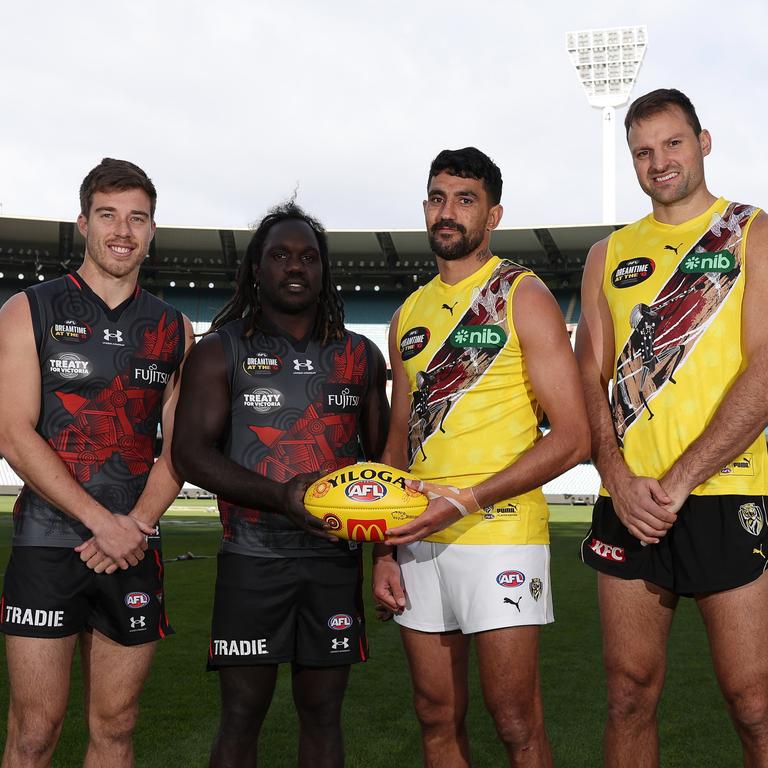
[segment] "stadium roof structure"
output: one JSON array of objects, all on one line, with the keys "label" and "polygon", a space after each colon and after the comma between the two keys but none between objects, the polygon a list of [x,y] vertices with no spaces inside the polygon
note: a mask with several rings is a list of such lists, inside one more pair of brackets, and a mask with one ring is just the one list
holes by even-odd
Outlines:
[{"label": "stadium roof structure", "polygon": [[[407,293],[433,276],[436,271],[425,232],[421,230],[331,230],[328,234],[334,281],[345,289],[361,287],[357,290]],[[201,287],[209,284],[222,288],[230,286],[251,234],[251,230],[180,227],[159,227],[142,271],[141,282],[149,287],[170,285],[170,281],[187,281]],[[492,236],[492,252],[532,268],[554,290],[574,289],[580,284],[584,261],[590,246],[620,227],[609,225],[584,225],[499,229]],[[82,257],[84,243],[73,222],[0,216],[0,279],[4,283],[14,282],[21,288],[38,280],[41,274],[47,279],[77,267]]]}]

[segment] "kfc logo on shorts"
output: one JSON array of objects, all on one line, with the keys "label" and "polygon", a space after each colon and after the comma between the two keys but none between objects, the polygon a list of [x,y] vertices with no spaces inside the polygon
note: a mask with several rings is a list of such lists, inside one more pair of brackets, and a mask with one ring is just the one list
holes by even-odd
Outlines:
[{"label": "kfc logo on shorts", "polygon": [[617,546],[607,544],[595,538],[594,537],[589,545],[589,549],[593,551],[595,554],[604,559],[615,562],[625,562],[625,553],[624,548]]},{"label": "kfc logo on shorts", "polygon": [[524,574],[517,570],[508,570],[502,572],[497,575],[496,580],[499,585],[508,588],[514,588],[522,586],[525,582],[526,578]]},{"label": "kfc logo on shorts", "polygon": [[328,619],[328,627],[335,631],[342,631],[351,629],[353,625],[353,621],[352,617],[346,614],[337,614]]},{"label": "kfc logo on shorts", "polygon": [[139,609],[144,607],[149,604],[150,600],[149,595],[143,592],[130,592],[125,595],[124,602],[127,607],[133,609]]}]

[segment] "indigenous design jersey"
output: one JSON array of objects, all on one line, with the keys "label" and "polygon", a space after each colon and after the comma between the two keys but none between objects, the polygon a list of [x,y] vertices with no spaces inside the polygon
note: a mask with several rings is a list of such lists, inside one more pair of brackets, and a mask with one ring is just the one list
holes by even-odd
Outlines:
[{"label": "indigenous design jersey", "polygon": [[[154,452],[165,386],[181,363],[184,352],[184,330],[182,315],[168,304],[139,288],[121,305],[111,310],[77,274],[71,274],[26,289],[41,369],[41,409],[36,431],[47,441],[79,484],[106,508],[116,514],[128,514],[140,496],[154,462]],[[58,510],[25,485],[14,507],[14,546],[76,546],[92,535],[85,526]],[[159,536],[149,538],[149,547],[159,546]]]},{"label": "indigenous design jersey", "polygon": [[[512,318],[512,295],[523,278],[534,274],[509,261],[493,257],[479,271],[455,285],[446,285],[438,276],[410,296],[401,307],[397,331],[400,353],[412,395],[409,423],[409,470],[424,480],[464,487],[479,483],[514,462],[539,439],[540,410],[532,392]],[[548,543],[548,510],[540,488],[467,516],[444,530],[431,535],[428,540],[463,544]]]},{"label": "indigenous design jersey", "polygon": [[[614,424],[629,469],[637,475],[660,478],[692,442],[703,432],[729,388],[746,365],[742,348],[742,305],[747,265],[745,257],[749,227],[760,209],[720,199],[701,215],[678,226],[659,223],[651,215],[610,235],[602,286],[613,318],[616,359],[611,400]],[[768,492],[765,436],[761,433],[751,446],[693,492],[704,495],[725,494],[761,495]]]},{"label": "indigenous design jersey", "polygon": [[[231,417],[223,453],[242,466],[278,482],[286,482],[297,474],[318,471],[326,473],[356,462],[360,451],[358,437],[362,404],[369,385],[369,340],[347,331],[343,340],[322,346],[316,341],[296,342],[286,335],[273,335],[257,331],[247,338],[243,337],[243,321],[232,321],[218,330],[224,350],[231,390]],[[345,555],[358,548],[355,542],[327,542],[300,529],[283,514],[232,504],[219,496],[218,504],[224,530],[222,550],[243,554],[273,557]]]}]

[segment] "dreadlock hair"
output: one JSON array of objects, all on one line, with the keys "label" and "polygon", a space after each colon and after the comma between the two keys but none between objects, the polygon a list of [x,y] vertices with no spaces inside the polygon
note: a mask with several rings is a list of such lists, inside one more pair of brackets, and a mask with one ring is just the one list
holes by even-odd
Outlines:
[{"label": "dreadlock hair", "polygon": [[317,239],[322,267],[322,282],[315,322],[311,337],[324,345],[332,341],[342,340],[344,333],[344,313],[343,304],[331,279],[326,231],[320,222],[308,214],[295,202],[291,201],[272,208],[255,229],[237,273],[235,295],[213,319],[210,333],[233,320],[245,319],[245,336],[249,337],[257,330],[264,331],[258,287],[254,279],[254,267],[260,264],[267,235],[273,226],[285,221],[296,220],[306,223],[313,231]]}]

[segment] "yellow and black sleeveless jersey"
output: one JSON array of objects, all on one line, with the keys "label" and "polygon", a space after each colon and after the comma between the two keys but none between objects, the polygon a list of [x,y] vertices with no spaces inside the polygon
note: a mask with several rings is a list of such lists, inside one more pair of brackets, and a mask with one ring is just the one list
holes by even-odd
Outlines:
[{"label": "yellow and black sleeveless jersey", "polygon": [[[532,392],[512,318],[512,300],[516,288],[524,277],[536,277],[529,271],[509,261],[493,257],[481,269],[455,285],[446,285],[438,276],[410,296],[401,307],[397,331],[400,353],[412,394],[409,422],[409,470],[423,480],[465,487],[479,483],[514,462],[539,439],[540,410]],[[548,510],[540,488],[481,510],[430,536],[428,540],[463,544],[548,543]]]},{"label": "yellow and black sleeveless jersey", "polygon": [[[701,215],[680,225],[661,224],[651,215],[610,235],[602,286],[614,321],[615,365],[611,397],[614,425],[628,468],[637,475],[661,478],[691,443],[703,432],[731,385],[746,366],[742,345],[742,302],[747,271],[746,250],[749,227],[760,209],[720,199]],[[693,491],[701,495],[730,494],[761,495],[768,492],[766,442],[762,432],[750,447]]]}]

